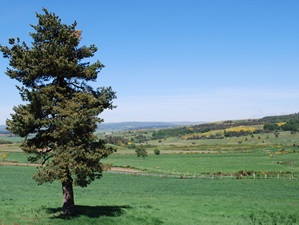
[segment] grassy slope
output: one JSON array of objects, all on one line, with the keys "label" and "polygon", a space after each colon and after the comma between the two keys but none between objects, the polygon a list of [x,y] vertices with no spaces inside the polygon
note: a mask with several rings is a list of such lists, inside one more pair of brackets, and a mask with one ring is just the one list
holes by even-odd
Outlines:
[{"label": "grassy slope", "polygon": [[105,174],[101,180],[95,182],[85,189],[77,188],[75,190],[78,216],[66,219],[58,217],[61,204],[61,189],[58,183],[37,186],[31,178],[34,168],[26,167],[0,167],[1,174],[0,185],[1,189],[0,224],[250,224],[254,221],[265,223],[273,221],[273,216],[284,225],[291,220],[299,222],[299,218],[296,215],[299,203],[298,194],[299,185],[298,181],[270,180],[245,180],[177,179],[111,174]]}]

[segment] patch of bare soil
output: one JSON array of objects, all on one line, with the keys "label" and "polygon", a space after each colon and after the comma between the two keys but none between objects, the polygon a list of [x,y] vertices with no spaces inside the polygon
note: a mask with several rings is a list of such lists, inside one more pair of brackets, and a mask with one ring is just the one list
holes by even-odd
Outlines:
[{"label": "patch of bare soil", "polygon": [[[22,163],[8,162],[0,162],[0,167],[1,165],[4,166],[30,166],[37,167],[41,165],[39,164]],[[136,173],[141,172],[141,171],[134,169],[118,167],[112,167],[107,171],[111,170],[110,171],[118,172],[131,173]]]},{"label": "patch of bare soil", "polygon": [[4,166],[32,166],[36,167],[41,165],[39,164],[24,163],[7,162],[0,162],[0,167],[1,165]]},{"label": "patch of bare soil", "polygon": [[135,173],[141,172],[142,171],[134,169],[119,167],[111,167],[110,171],[122,172]]}]

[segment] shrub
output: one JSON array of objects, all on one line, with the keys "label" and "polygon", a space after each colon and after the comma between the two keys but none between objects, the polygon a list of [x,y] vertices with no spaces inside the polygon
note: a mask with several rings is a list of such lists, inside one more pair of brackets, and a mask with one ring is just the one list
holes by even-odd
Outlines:
[{"label": "shrub", "polygon": [[7,156],[7,154],[6,153],[2,153],[2,161],[6,161],[5,160]]},{"label": "shrub", "polygon": [[148,154],[143,145],[140,145],[136,147],[135,151],[137,155],[137,157],[142,157],[143,159],[148,156]]},{"label": "shrub", "polygon": [[155,156],[156,155],[160,155],[160,150],[158,149],[154,149]]}]

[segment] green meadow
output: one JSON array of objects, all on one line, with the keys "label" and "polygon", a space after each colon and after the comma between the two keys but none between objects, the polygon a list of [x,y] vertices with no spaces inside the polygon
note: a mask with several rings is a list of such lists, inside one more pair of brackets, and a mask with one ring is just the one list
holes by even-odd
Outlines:
[{"label": "green meadow", "polygon": [[230,153],[224,154],[175,154],[155,155],[151,155],[144,159],[139,159],[133,155],[113,155],[104,161],[115,166],[136,168],[144,171],[150,173],[186,175],[215,174],[227,174],[227,175],[241,171],[241,170],[255,172],[256,174],[263,173],[286,174],[292,174],[298,178],[299,158],[299,153],[294,153],[277,155],[273,157],[268,154],[248,153],[238,153],[234,154]]},{"label": "green meadow", "polygon": [[[60,182],[38,186],[31,177],[35,172],[35,166],[0,166],[0,187],[1,191],[0,200],[0,225],[19,224],[142,224],[236,224],[299,224],[298,206],[299,174],[299,134],[292,134],[288,132],[281,132],[278,138],[271,134],[262,134],[251,136],[232,137],[223,139],[187,140],[177,137],[172,137],[161,140],[149,140],[143,144],[148,152],[148,156],[143,159],[136,156],[135,151],[128,146],[117,146],[118,151],[102,161],[115,167],[134,169],[138,171],[133,173],[109,171],[105,172],[102,178],[94,182],[86,188],[75,187],[75,193],[76,215],[72,217],[65,217],[61,215],[62,196]],[[18,144],[0,145],[0,155],[7,155],[1,161],[9,164],[18,163],[27,163],[27,155],[20,151]],[[128,133],[122,132],[117,134],[127,138]],[[153,154],[155,149],[160,149],[160,155]]]},{"label": "green meadow", "polygon": [[298,196],[299,184],[297,180],[259,179],[186,179],[151,177],[119,174],[105,173],[102,179],[96,181],[86,188],[75,188],[76,213],[74,217],[65,217],[60,216],[61,198],[61,188],[58,182],[39,186],[30,178],[35,169],[31,167],[19,167],[1,166],[1,186],[0,224],[298,224],[299,218],[297,213],[299,202]]}]

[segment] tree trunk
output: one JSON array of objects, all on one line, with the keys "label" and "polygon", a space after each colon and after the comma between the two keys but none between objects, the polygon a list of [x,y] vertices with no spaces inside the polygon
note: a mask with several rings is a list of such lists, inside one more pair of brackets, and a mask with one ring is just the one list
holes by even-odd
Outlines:
[{"label": "tree trunk", "polygon": [[71,176],[67,181],[62,182],[63,197],[63,201],[62,212],[64,215],[73,215],[74,213],[74,201],[73,184]]}]

